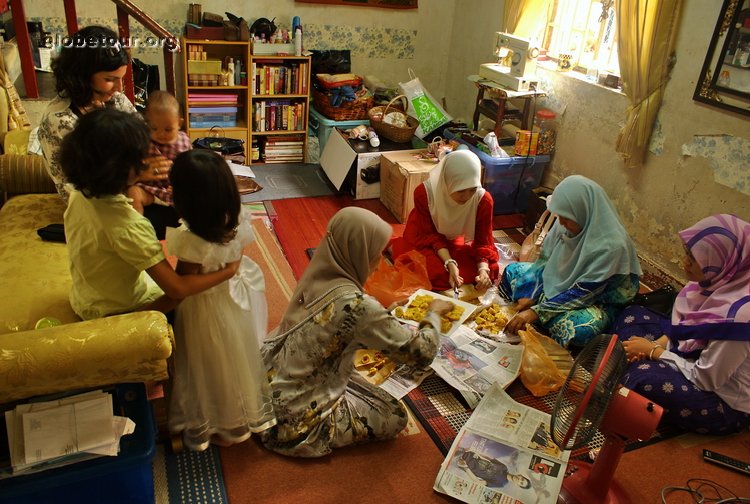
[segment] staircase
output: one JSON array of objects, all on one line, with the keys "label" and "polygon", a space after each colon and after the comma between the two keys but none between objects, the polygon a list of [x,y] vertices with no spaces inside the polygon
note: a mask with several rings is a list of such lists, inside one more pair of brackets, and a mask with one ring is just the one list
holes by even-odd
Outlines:
[{"label": "staircase", "polygon": [[[129,40],[130,34],[130,21],[131,17],[151,32],[155,36],[168,42],[164,44],[163,52],[166,88],[170,93],[175,94],[174,54],[180,50],[179,43],[179,37],[172,34],[134,4],[128,0],[110,0],[116,5],[118,25],[118,34],[121,40]],[[31,41],[27,26],[23,0],[10,0],[9,4],[11,9],[21,63],[22,72],[27,99],[39,99],[39,87],[33,63]],[[75,0],[63,0],[68,34],[71,35],[78,30]],[[128,68],[123,82],[124,92],[131,102],[135,103],[132,64]]]}]

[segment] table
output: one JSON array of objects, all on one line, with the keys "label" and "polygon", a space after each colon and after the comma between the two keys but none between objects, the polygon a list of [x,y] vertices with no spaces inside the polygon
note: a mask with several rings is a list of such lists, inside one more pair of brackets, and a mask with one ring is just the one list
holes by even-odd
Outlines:
[{"label": "table", "polygon": [[[534,98],[546,96],[545,92],[540,90],[526,91],[517,91],[509,89],[494,81],[475,75],[470,75],[468,79],[476,84],[478,90],[473,117],[474,128],[478,130],[479,116],[484,115],[495,121],[494,132],[499,139],[503,136],[501,130],[503,121],[509,119],[521,119],[521,129],[531,129],[533,121],[532,113],[532,103]],[[509,107],[508,100],[515,98],[524,99],[524,105],[522,110]],[[490,89],[499,91],[499,98],[484,98],[485,92]]]}]

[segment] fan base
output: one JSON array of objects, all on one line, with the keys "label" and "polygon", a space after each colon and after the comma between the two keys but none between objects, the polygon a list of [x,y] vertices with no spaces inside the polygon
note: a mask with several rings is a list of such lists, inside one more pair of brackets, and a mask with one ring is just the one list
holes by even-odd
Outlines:
[{"label": "fan base", "polygon": [[593,467],[591,464],[580,461],[569,461],[567,470],[571,473],[566,475],[563,481],[562,488],[558,497],[558,504],[630,504],[631,500],[625,491],[615,480],[611,480],[608,489],[603,492],[596,488],[588,478]]}]

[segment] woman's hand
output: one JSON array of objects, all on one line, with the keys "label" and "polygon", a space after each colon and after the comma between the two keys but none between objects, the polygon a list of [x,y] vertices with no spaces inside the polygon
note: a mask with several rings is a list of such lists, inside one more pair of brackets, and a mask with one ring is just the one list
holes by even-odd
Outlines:
[{"label": "woman's hand", "polygon": [[451,311],[455,306],[452,302],[440,299],[433,299],[428,306],[428,310],[436,313],[439,315],[444,315]]},{"label": "woman's hand", "polygon": [[626,352],[626,355],[628,362],[633,362],[646,359],[657,343],[654,342],[642,337],[634,336],[623,342],[623,346]]},{"label": "woman's hand", "polygon": [[515,309],[519,312],[527,309],[534,305],[534,300],[530,298],[521,298],[516,301],[515,305]]},{"label": "woman's hand", "polygon": [[449,282],[452,288],[462,287],[464,280],[459,274],[459,270],[458,265],[454,262],[448,263]]},{"label": "woman's hand", "polygon": [[391,303],[386,309],[388,312],[392,312],[397,307],[406,305],[409,299],[408,297],[400,299],[399,299]]},{"label": "woman's hand", "polygon": [[489,274],[488,270],[484,269],[480,269],[478,274],[475,278],[476,287],[478,291],[486,291],[492,284]]},{"label": "woman's hand", "polygon": [[513,316],[505,327],[505,331],[511,334],[516,334],[520,330],[525,329],[526,325],[535,322],[539,318],[535,311],[531,309],[526,309],[521,311],[520,311],[514,316]]},{"label": "woman's hand", "polygon": [[172,161],[163,156],[154,156],[143,159],[148,168],[139,174],[139,182],[147,182],[166,181],[168,180],[172,165]]}]

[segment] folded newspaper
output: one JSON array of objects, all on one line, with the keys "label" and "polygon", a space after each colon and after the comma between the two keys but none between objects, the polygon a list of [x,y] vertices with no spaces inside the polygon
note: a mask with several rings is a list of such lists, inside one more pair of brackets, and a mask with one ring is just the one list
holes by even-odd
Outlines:
[{"label": "folded newspaper", "polygon": [[442,338],[437,355],[431,365],[436,374],[461,393],[473,409],[492,384],[496,383],[505,388],[512,383],[519,374],[524,346],[497,342],[479,335],[465,325],[459,327],[452,335]]},{"label": "folded newspaper", "polygon": [[442,464],[434,485],[435,490],[467,503],[507,503],[540,504],[557,502],[570,453],[559,449],[549,435],[550,415],[516,402],[503,389],[499,384],[493,384],[486,393],[470,418],[457,435],[446,458]]}]

